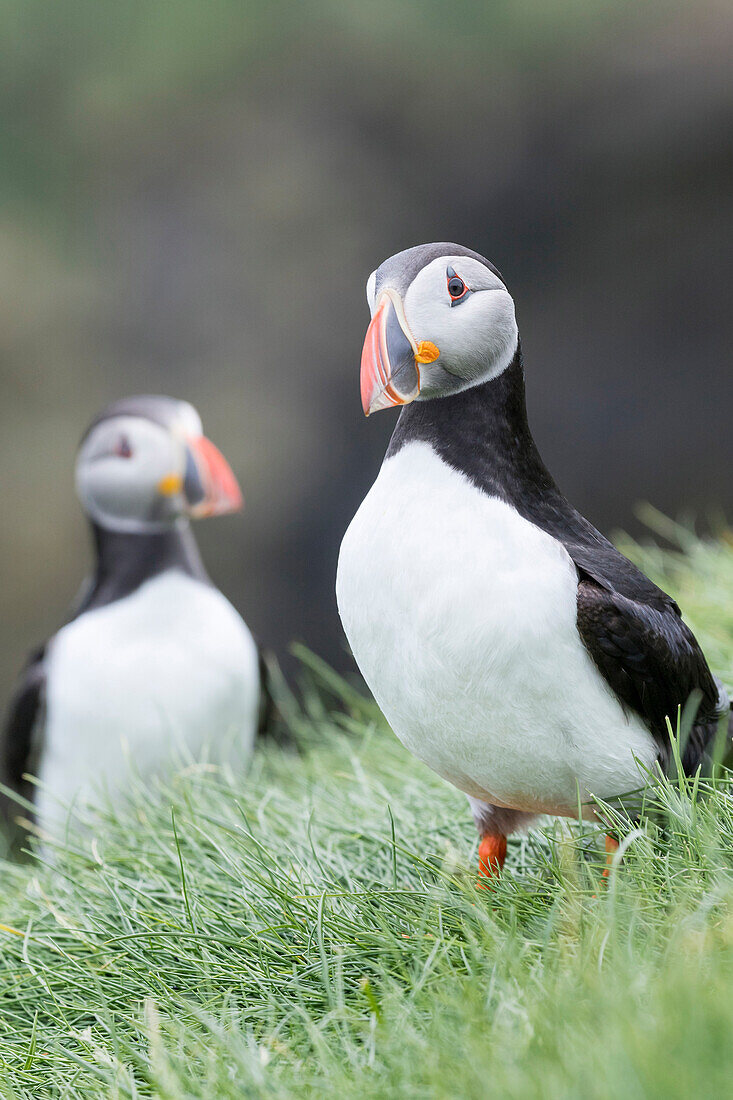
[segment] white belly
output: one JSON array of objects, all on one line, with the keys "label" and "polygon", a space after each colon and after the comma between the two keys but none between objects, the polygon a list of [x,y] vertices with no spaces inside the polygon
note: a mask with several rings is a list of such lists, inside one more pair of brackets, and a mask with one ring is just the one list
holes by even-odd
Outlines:
[{"label": "white belly", "polygon": [[97,788],[114,791],[123,787],[130,764],[143,778],[173,759],[177,748],[188,754],[230,738],[240,751],[249,752],[255,735],[259,702],[259,673],[256,647],[246,624],[219,591],[174,570],[146,582],[133,594],[107,606],[86,613],[63,628],[53,639],[48,658],[47,717],[39,776],[43,786],[37,794],[38,820],[43,829],[65,816],[65,805]]},{"label": "white belly", "polygon": [[649,767],[656,757],[653,739],[638,718],[626,715],[588,655],[576,628],[577,572],[564,546],[518,515],[512,507],[477,490],[466,477],[446,465],[426,443],[410,443],[386,462],[343,539],[338,566],[337,601],[345,632],[363,676],[397,736],[419,758],[466,793],[493,804],[522,810],[575,815],[579,798],[611,797],[639,787],[642,781],[636,758]]}]

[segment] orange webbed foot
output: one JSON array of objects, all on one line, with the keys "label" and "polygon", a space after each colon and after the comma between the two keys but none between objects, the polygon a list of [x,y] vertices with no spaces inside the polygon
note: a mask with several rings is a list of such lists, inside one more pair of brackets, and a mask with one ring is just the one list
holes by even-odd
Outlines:
[{"label": "orange webbed foot", "polygon": [[479,847],[479,877],[476,888],[483,889],[491,889],[491,880],[498,877],[503,867],[507,851],[507,837],[500,834],[486,834],[482,837]]},{"label": "orange webbed foot", "polygon": [[607,835],[605,839],[606,865],[602,873],[602,878],[606,879],[609,877],[613,861],[613,858],[619,847],[619,842],[609,835]]}]

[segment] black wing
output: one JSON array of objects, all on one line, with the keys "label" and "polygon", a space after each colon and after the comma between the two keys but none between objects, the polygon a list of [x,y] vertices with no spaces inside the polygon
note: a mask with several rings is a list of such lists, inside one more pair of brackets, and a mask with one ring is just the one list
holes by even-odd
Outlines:
[{"label": "black wing", "polygon": [[699,700],[694,724],[683,755],[683,765],[688,773],[696,770],[715,736],[719,718],[730,708],[727,695],[711,672],[697,640],[683,621],[677,605],[657,588],[653,605],[630,597],[603,585],[603,578],[591,577],[580,567],[577,604],[577,622],[579,633],[594,662],[622,703],[644,719],[659,747],[660,760],[665,767],[670,759],[670,743],[666,720],[669,716],[674,728],[679,705],[684,707],[694,692]]},{"label": "black wing", "polygon": [[720,717],[731,707],[726,692],[711,672],[697,640],[682,619],[677,603],[656,585],[554,490],[544,498],[538,517],[541,526],[564,544],[578,571],[577,626],[582,639],[600,672],[625,706],[642,717],[657,742],[661,764],[667,768],[671,753],[667,716],[675,728],[678,706],[685,707],[693,694],[698,701],[694,724],[683,751],[682,764],[688,773],[694,772],[712,748]]},{"label": "black wing", "polygon": [[[46,685],[45,646],[32,654],[22,674],[17,688],[11,700],[0,743],[0,782],[31,802],[33,798],[33,785],[23,778],[25,774],[36,772],[41,749],[45,712]],[[11,828],[16,819],[22,812],[21,807],[8,796],[0,793],[0,812],[7,827]]]}]

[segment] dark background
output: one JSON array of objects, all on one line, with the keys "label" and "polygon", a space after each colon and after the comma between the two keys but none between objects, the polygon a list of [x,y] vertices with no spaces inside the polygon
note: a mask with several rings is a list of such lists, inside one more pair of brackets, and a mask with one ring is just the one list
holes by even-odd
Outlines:
[{"label": "dark background", "polygon": [[515,298],[526,359],[531,420],[545,459],[574,503],[605,530],[632,526],[635,501],[648,500],[669,513],[693,512],[701,523],[733,505],[731,233],[733,226],[733,7],[730,3],[518,2],[240,2],[108,3],[91,0],[52,4],[7,0],[0,46],[0,437],[3,498],[0,687],[4,696],[27,648],[57,627],[89,561],[86,532],[73,492],[73,452],[87,420],[107,401],[130,392],[165,392],[191,399],[240,477],[247,501],[246,513],[198,526],[209,570],[265,643],[282,653],[298,638],[341,667],[347,663],[332,593],[340,536],[378,470],[395,414],[362,419],[358,385],[360,348],[368,317],[363,284],[378,262],[403,247],[430,240],[455,240],[481,251],[500,267]]}]

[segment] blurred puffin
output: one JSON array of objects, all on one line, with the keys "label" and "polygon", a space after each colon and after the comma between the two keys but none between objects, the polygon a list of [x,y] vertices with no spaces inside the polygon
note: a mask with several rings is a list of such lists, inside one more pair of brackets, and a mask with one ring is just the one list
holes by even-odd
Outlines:
[{"label": "blurred puffin", "polygon": [[367,296],[372,315],[361,359],[361,393],[364,413],[404,405],[378,477],[348,528],[340,550],[336,588],[340,616],[355,659],[394,732],[413,753],[467,795],[480,836],[479,867],[484,876],[496,874],[504,863],[507,835],[541,813],[576,817],[580,800],[585,816],[593,820],[592,796],[608,800],[642,786],[644,769],[669,766],[671,751],[666,721],[692,698],[698,708],[682,763],[692,773],[728,733],[729,701],[675,603],[605,539],[563,496],[540,458],[527,422],[523,368],[513,301],[497,268],[476,252],[451,243],[413,247],[386,260],[368,279]]},{"label": "blurred puffin", "polygon": [[[127,753],[143,776],[168,757],[173,743],[194,751],[207,739],[231,733],[246,751],[253,744],[261,703],[261,667],[256,646],[244,621],[206,574],[188,519],[223,514],[241,509],[242,495],[231,468],[217,448],[203,436],[199,415],[189,403],[162,396],[137,396],[111,403],[92,423],[81,442],[76,464],[76,489],[93,531],[95,567],[70,620],[29,661],[11,705],[0,748],[0,775],[5,785],[35,802],[37,824],[44,831],[64,816],[69,803],[98,783],[114,788],[123,772]],[[3,810],[10,821],[19,811],[7,799]],[[28,772],[40,779],[38,788],[23,778]]]}]

